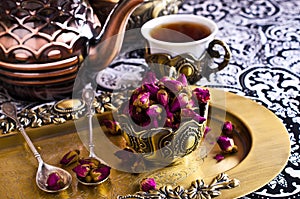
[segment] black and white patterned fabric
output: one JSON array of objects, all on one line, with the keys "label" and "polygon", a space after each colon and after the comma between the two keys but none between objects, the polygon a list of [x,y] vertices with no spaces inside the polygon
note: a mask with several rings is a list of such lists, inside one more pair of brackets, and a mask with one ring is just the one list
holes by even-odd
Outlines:
[{"label": "black and white patterned fabric", "polygon": [[[243,199],[262,198],[285,198],[289,199],[300,198],[300,130],[300,8],[300,0],[185,0],[179,9],[179,13],[202,15],[212,19],[219,25],[219,31],[217,36],[228,44],[232,53],[232,58],[228,66],[223,70],[211,75],[208,79],[202,78],[197,84],[218,88],[247,97],[265,106],[280,118],[286,127],[290,136],[291,152],[288,163],[280,174],[263,187],[243,197]],[[126,53],[114,61],[109,68],[100,72],[96,78],[100,89],[117,90],[136,85],[141,78],[141,74],[147,70],[147,65],[142,57],[143,51],[138,50]],[[10,101],[9,95],[0,87],[0,101]]]}]

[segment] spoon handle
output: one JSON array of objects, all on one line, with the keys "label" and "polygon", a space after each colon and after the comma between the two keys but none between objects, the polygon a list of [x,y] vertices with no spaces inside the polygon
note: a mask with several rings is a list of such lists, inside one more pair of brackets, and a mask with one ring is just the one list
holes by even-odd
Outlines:
[{"label": "spoon handle", "polygon": [[86,103],[87,107],[88,126],[89,128],[89,145],[90,157],[95,157],[94,149],[93,136],[92,122],[93,112],[92,108],[93,104],[93,101],[95,97],[95,95],[94,91],[90,85],[88,85],[83,89],[82,98],[85,103]]},{"label": "spoon handle", "polygon": [[38,161],[39,163],[43,162],[40,155],[33,144],[29,137],[25,131],[25,130],[20,122],[17,117],[17,111],[16,106],[9,102],[4,102],[2,106],[2,110],[5,115],[15,121],[17,128],[21,133],[29,147]]}]

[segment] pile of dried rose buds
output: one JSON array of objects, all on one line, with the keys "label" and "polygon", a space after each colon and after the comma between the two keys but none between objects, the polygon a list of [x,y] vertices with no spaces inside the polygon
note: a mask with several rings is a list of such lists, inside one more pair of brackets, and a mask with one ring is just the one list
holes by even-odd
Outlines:
[{"label": "pile of dried rose buds", "polygon": [[236,153],[238,149],[234,142],[233,137],[234,126],[231,121],[226,121],[223,123],[222,130],[222,134],[218,137],[217,142],[217,143],[221,150],[221,153],[217,154],[215,157],[215,158],[218,162],[224,159],[225,157],[225,155],[229,154]]},{"label": "pile of dried rose buds", "polygon": [[178,129],[181,123],[192,119],[202,124],[206,119],[204,116],[204,110],[210,98],[210,94],[208,89],[196,88],[192,91],[188,84],[186,76],[181,73],[177,79],[168,77],[164,77],[159,80],[156,77],[154,73],[150,72],[142,82],[142,86],[134,90],[131,96],[128,104],[122,106],[121,110],[123,114],[129,115],[134,123],[139,129],[134,130],[143,130],[151,128],[164,127],[172,128],[174,131]]},{"label": "pile of dried rose buds", "polygon": [[72,169],[76,174],[77,178],[84,182],[89,183],[94,183],[101,182],[107,179],[110,174],[110,167],[103,164],[98,160],[94,158],[79,158],[80,151],[78,150],[72,150],[65,154],[61,160],[60,163],[65,166],[68,166],[76,162],[77,162],[77,166]]},{"label": "pile of dried rose buds", "polygon": [[77,178],[84,182],[89,183],[94,183],[101,182],[107,179],[110,174],[110,167],[100,163],[101,162],[94,158],[87,158],[85,159],[79,159],[79,163],[76,167],[72,169],[76,174]]},{"label": "pile of dried rose buds", "polygon": [[48,176],[46,184],[47,188],[47,189],[52,190],[59,190],[65,187],[65,186],[62,176],[57,173],[58,172],[54,172],[52,173]]}]

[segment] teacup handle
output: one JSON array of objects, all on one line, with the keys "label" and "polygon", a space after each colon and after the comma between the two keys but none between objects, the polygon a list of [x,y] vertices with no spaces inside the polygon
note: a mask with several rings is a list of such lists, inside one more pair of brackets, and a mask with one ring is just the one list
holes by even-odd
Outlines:
[{"label": "teacup handle", "polygon": [[231,53],[230,49],[226,43],[220,40],[216,39],[214,39],[214,40],[210,42],[207,50],[208,54],[213,58],[220,58],[221,56],[219,52],[218,51],[213,49],[215,45],[219,45],[224,49],[225,53],[223,61],[221,63],[217,63],[218,65],[217,70],[219,71],[223,69],[227,66],[229,62],[231,57]]}]

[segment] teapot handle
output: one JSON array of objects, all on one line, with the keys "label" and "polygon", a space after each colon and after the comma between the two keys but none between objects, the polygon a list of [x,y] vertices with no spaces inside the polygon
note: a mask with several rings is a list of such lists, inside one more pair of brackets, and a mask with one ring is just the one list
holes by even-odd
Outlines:
[{"label": "teapot handle", "polygon": [[219,52],[219,51],[213,49],[216,45],[220,45],[224,50],[225,52],[223,60],[221,63],[217,63],[218,66],[217,69],[219,71],[225,68],[229,63],[231,57],[231,53],[230,49],[226,43],[220,40],[216,39],[214,39],[214,40],[210,42],[207,50],[208,54],[213,58],[220,58],[221,56]]}]

